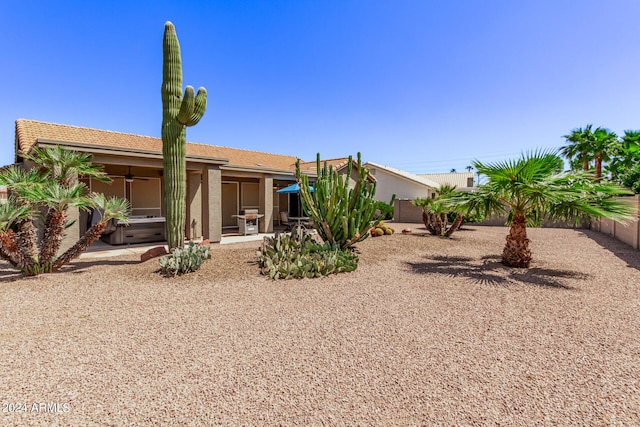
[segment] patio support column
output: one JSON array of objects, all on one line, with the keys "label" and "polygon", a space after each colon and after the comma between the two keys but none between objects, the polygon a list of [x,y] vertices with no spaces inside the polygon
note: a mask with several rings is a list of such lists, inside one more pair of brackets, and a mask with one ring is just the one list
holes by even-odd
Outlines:
[{"label": "patio support column", "polygon": [[273,177],[271,176],[265,175],[259,179],[259,212],[265,215],[259,221],[259,233],[268,233],[273,232]]},{"label": "patio support column", "polygon": [[202,203],[202,175],[201,171],[196,172],[188,172],[188,185],[186,227],[186,237],[190,240],[201,238],[203,236],[202,221],[203,212]]},{"label": "patio support column", "polygon": [[203,238],[208,239],[212,242],[220,242],[222,230],[221,182],[221,172],[218,166],[205,166],[202,172],[202,228]]}]

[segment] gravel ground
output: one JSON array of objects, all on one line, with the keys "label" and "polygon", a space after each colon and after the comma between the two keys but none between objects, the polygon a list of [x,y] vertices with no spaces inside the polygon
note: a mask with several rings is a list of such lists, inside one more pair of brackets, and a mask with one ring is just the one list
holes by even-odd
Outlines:
[{"label": "gravel ground", "polygon": [[498,263],[507,229],[503,227],[470,227],[445,240],[428,235],[414,224],[414,234],[371,238],[357,245],[362,259],[356,272],[319,279],[272,282],[259,275],[255,255],[258,242],[212,247],[213,259],[193,274],[169,280],[157,275],[157,259],[140,264],[135,256],[79,261],[57,274],[21,280],[0,263],[0,306],[1,404],[0,425],[146,426],[163,425],[640,425],[640,252],[591,230],[530,229],[534,260],[529,270],[509,269]]}]

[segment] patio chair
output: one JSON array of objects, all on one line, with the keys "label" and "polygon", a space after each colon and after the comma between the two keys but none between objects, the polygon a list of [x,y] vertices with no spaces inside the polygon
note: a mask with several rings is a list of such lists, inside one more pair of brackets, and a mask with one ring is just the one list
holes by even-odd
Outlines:
[{"label": "patio chair", "polygon": [[281,213],[280,211],[280,225],[284,225],[285,227],[285,231],[291,231],[292,227],[293,224],[289,221],[289,218],[287,212],[282,211]]}]

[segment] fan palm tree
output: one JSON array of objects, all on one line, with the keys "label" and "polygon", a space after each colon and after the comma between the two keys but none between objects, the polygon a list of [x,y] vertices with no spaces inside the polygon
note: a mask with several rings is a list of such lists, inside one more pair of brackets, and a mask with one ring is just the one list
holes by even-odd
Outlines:
[{"label": "fan palm tree", "polygon": [[615,132],[609,130],[604,128],[598,127],[593,134],[593,139],[591,149],[594,159],[594,173],[596,180],[600,181],[602,176],[603,162],[608,162],[610,159],[610,153],[618,141],[618,137]]},{"label": "fan palm tree", "polygon": [[0,257],[11,264],[14,268],[26,264],[25,255],[29,253],[19,249],[17,234],[12,227],[25,221],[31,217],[31,207],[23,205],[18,205],[14,197],[10,197],[5,203],[0,203]]},{"label": "fan palm tree", "polygon": [[77,152],[65,149],[59,146],[51,147],[34,147],[31,153],[23,156],[39,166],[40,171],[60,182],[61,184],[68,185],[72,183],[78,176],[89,177],[95,180],[106,182],[112,181],[108,177],[101,169],[100,165],[92,163],[92,158],[91,154]]},{"label": "fan palm tree", "polygon": [[454,207],[447,205],[443,202],[446,198],[452,196],[456,191],[456,185],[440,185],[438,195],[434,198],[416,198],[411,202],[415,206],[421,207],[423,211],[422,216],[424,225],[430,233],[437,236],[449,237],[458,229],[462,222],[463,216],[460,210],[456,211],[456,216],[450,227],[448,223],[448,213],[455,211]]},{"label": "fan palm tree", "polygon": [[90,199],[90,205],[102,213],[101,219],[88,229],[75,245],[70,248],[57,259],[53,265],[53,269],[57,270],[63,265],[81,255],[94,241],[98,240],[105,229],[109,221],[113,219],[117,220],[126,221],[130,210],[129,202],[125,199],[113,198],[108,198],[100,193],[93,193]]},{"label": "fan palm tree", "polygon": [[593,159],[590,153],[592,134],[592,124],[588,124],[585,128],[577,128],[571,131],[571,133],[562,137],[571,143],[560,148],[560,153],[571,162],[572,168],[577,169],[576,166],[581,163],[584,171],[589,171],[590,163]]},{"label": "fan palm tree", "polygon": [[38,259],[40,264],[50,263],[56,256],[60,247],[65,229],[67,224],[67,212],[70,206],[86,209],[90,207],[90,201],[86,196],[87,190],[84,184],[78,183],[71,185],[64,185],[56,181],[52,181],[42,185],[37,185],[23,188],[20,192],[23,199],[26,199],[47,209]]},{"label": "fan palm tree", "polygon": [[[55,271],[65,263],[77,256],[99,237],[111,218],[126,220],[129,207],[127,200],[115,199],[106,200],[102,195],[88,195],[88,190],[84,184],[77,182],[77,178],[89,176],[102,181],[110,181],[97,165],[90,164],[92,157],[79,153],[75,153],[56,147],[50,148],[36,149],[26,157],[41,167],[25,171],[14,166],[0,170],[0,185],[5,185],[10,191],[12,197],[0,210],[0,256],[26,275],[33,275]],[[67,211],[71,205],[82,209],[102,209],[104,213],[101,221],[91,228],[81,237],[79,242],[61,256],[57,256],[64,231],[68,225]],[[43,224],[42,237],[38,251],[38,235],[35,223]],[[44,214],[44,220],[34,221]]]},{"label": "fan palm tree", "polygon": [[597,181],[601,180],[603,163],[610,160],[610,152],[617,142],[618,138],[616,134],[608,129],[599,127],[592,131],[592,125],[590,124],[583,128],[574,129],[570,134],[562,136],[572,143],[561,148],[560,152],[569,159],[574,167],[577,163],[583,163],[583,170],[588,172],[591,159],[594,163],[594,174]]},{"label": "fan palm tree", "polygon": [[448,205],[462,208],[470,213],[487,215],[507,213],[507,222],[510,226],[502,257],[503,263],[508,266],[528,268],[531,261],[531,253],[527,236],[527,226],[539,226],[544,219],[574,221],[586,217],[601,217],[617,220],[629,219],[633,210],[629,203],[613,197],[630,194],[627,190],[615,184],[607,182],[603,183],[596,182],[589,173],[561,173],[562,159],[554,152],[541,151],[523,155],[520,159],[488,164],[478,161],[474,161],[474,167],[488,178],[488,182],[478,187],[478,193],[458,193],[445,199]]},{"label": "fan palm tree", "polygon": [[607,170],[611,175],[612,180],[619,182],[623,181],[626,174],[635,166],[640,162],[640,130],[626,130],[621,139],[612,147],[610,160],[607,166]]}]

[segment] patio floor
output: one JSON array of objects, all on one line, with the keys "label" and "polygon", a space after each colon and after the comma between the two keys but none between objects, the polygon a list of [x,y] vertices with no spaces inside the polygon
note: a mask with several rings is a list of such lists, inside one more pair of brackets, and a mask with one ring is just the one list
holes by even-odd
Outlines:
[{"label": "patio floor", "polygon": [[[108,258],[118,256],[133,254],[141,254],[152,248],[159,246],[166,246],[166,241],[136,244],[116,245],[111,245],[99,239],[91,245],[86,252],[81,255],[79,259],[93,259]],[[236,231],[231,230],[224,232],[219,243],[220,245],[254,241],[261,241],[265,237],[269,237],[273,236],[275,232],[283,231],[284,227],[274,227],[274,233],[263,233],[248,235],[241,235]]]}]

